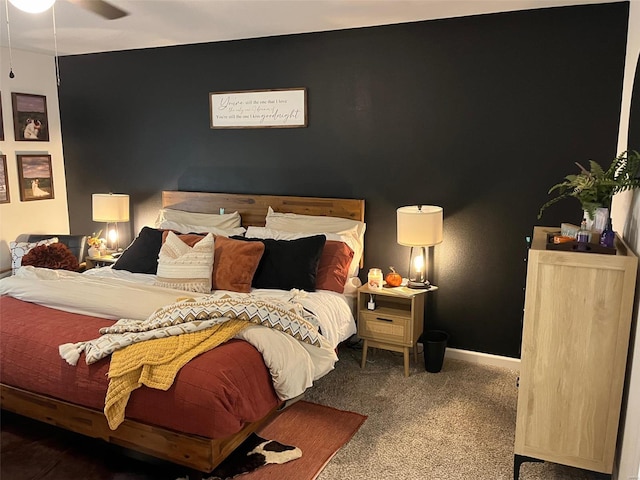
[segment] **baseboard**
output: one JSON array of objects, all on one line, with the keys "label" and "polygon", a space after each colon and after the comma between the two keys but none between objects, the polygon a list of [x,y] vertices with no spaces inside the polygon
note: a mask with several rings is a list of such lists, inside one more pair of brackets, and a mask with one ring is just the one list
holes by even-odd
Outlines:
[{"label": "baseboard", "polygon": [[519,371],[520,367],[520,360],[521,359],[478,352],[447,347],[445,351],[445,358],[449,358],[459,360],[486,365],[495,366]]}]

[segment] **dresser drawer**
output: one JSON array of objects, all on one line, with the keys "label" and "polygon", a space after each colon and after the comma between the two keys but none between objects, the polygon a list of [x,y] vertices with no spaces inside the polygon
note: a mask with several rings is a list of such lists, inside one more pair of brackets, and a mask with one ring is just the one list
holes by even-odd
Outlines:
[{"label": "dresser drawer", "polygon": [[358,335],[363,338],[403,345],[412,346],[411,318],[404,315],[390,314],[384,310],[376,311],[364,311],[360,311],[358,327]]}]

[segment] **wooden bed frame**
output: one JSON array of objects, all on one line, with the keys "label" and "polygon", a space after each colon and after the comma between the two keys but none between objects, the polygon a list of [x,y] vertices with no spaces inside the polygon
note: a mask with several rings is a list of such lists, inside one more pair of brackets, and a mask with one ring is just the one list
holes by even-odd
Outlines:
[{"label": "wooden bed frame", "polygon": [[[6,410],[94,438],[99,438],[111,443],[181,465],[202,472],[210,472],[252,433],[258,430],[272,420],[285,405],[280,404],[259,421],[248,424],[238,433],[222,439],[213,439],[182,433],[127,419],[115,430],[111,430],[102,411],[87,408],[6,385],[0,384],[1,408]],[[266,213],[270,205],[277,212],[332,216],[364,221],[364,200],[330,198],[232,194],[195,192],[162,191],[162,206],[191,212],[210,213],[219,213],[221,207],[228,213],[239,211],[244,226],[264,226]]]},{"label": "wooden bed frame", "polygon": [[[222,207],[227,214],[238,211],[242,217],[242,226],[264,226],[267,213],[269,206],[276,212],[345,218],[364,222],[364,210],[365,202],[361,199],[352,199],[309,197],[261,195],[228,194],[199,192],[162,191],[162,207],[198,213],[219,213]],[[360,269],[364,266],[364,254],[360,261]]]}]

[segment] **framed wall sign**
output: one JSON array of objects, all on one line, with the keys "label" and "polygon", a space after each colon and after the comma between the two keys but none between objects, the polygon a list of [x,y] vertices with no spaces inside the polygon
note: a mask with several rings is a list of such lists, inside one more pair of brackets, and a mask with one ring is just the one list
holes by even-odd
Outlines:
[{"label": "framed wall sign", "polygon": [[0,155],[0,203],[9,203],[10,199],[8,183],[7,167],[6,162],[6,155]]},{"label": "framed wall sign", "polygon": [[306,88],[216,92],[210,93],[210,125],[212,129],[237,128],[299,128],[307,126],[307,111]]},{"label": "framed wall sign", "polygon": [[20,197],[21,201],[27,201],[49,199],[53,199],[54,195],[51,158],[51,155],[17,155],[18,165],[18,175],[20,186]]},{"label": "framed wall sign", "polygon": [[17,93],[12,92],[12,100],[14,127],[14,136],[16,141],[49,141],[49,127],[47,113],[46,96],[33,94]]}]

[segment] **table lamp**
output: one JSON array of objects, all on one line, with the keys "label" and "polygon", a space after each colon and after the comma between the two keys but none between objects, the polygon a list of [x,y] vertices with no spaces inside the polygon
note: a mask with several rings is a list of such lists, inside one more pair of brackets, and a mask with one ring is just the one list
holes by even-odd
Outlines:
[{"label": "table lamp", "polygon": [[106,229],[109,249],[119,250],[118,222],[129,222],[129,195],[123,194],[110,194],[92,194],[92,219],[96,222],[106,222]]},{"label": "table lamp", "polygon": [[405,206],[397,209],[397,244],[411,247],[408,283],[408,288],[430,288],[430,283],[427,279],[427,261],[426,248],[441,243],[443,239],[443,207],[427,205],[419,205],[415,206]]}]

